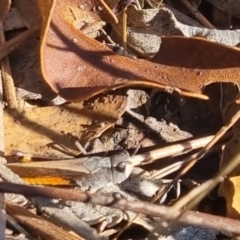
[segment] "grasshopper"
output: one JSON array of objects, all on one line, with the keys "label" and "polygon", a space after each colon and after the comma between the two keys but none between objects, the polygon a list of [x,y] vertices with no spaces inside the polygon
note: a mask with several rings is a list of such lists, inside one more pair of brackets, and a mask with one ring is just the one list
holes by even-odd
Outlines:
[{"label": "grasshopper", "polygon": [[132,164],[128,161],[129,155],[127,151],[124,151],[118,154],[108,157],[93,156],[71,159],[66,159],[53,161],[49,161],[18,163],[8,163],[7,166],[14,172],[23,178],[28,178],[55,177],[59,177],[64,179],[73,180],[79,185],[83,188],[87,189],[90,187],[96,189],[100,189],[106,186],[110,183],[116,184],[120,184],[128,178],[131,173],[133,168]]},{"label": "grasshopper", "polygon": [[[130,175],[132,173],[133,167],[150,163],[157,160],[196,149],[203,147],[210,142],[213,136],[208,136],[206,137],[200,138],[177,143],[157,149],[144,153],[136,155],[130,157],[128,151],[123,151],[119,154],[108,157],[93,156],[71,159],[67,159],[51,161],[34,162],[24,163],[11,163],[7,164],[8,167],[22,178],[27,178],[32,177],[32,178],[48,176],[53,177],[61,177],[66,179],[75,180],[79,185],[84,186],[100,187],[105,186],[109,183],[119,184],[125,181]],[[26,156],[25,154],[19,152],[16,154],[17,158]],[[50,183],[46,183],[49,185],[55,185]],[[28,158],[32,158],[31,154]],[[38,157],[34,158],[38,160]]]}]

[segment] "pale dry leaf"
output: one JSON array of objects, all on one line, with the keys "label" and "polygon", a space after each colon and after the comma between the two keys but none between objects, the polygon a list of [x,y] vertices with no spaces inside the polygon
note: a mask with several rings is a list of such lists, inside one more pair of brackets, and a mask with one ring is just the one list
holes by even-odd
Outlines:
[{"label": "pale dry leaf", "polygon": [[23,112],[16,110],[12,111],[6,110],[4,114],[5,144],[5,153],[8,154],[15,148],[24,152],[32,152],[42,154],[59,154],[59,150],[63,149],[77,153],[77,149],[74,144],[76,140],[84,143],[102,134],[102,132],[113,125],[124,111],[126,104],[126,97],[118,95],[114,96],[108,95],[95,100],[92,104],[89,101],[89,106],[84,107],[83,103],[68,104],[59,106],[55,106],[32,108],[24,108]]}]

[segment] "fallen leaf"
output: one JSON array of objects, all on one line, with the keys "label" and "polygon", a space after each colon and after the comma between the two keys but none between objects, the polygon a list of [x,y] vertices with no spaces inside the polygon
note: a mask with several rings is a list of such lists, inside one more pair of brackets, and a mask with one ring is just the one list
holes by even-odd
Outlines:
[{"label": "fallen leaf", "polygon": [[[214,43],[204,39],[200,38],[188,38],[180,36],[175,36],[173,37],[162,37],[162,41],[161,46],[159,51],[152,60],[154,62],[170,66],[177,67],[176,70],[179,70],[179,76],[181,70],[186,80],[191,78],[193,84],[191,85],[199,84],[198,87],[193,85],[193,88],[201,88],[201,83],[196,83],[200,80],[204,86],[209,83],[222,81],[223,82],[234,82],[238,83],[239,76],[238,69],[240,65],[240,49],[233,47],[229,47],[218,43]],[[193,74],[195,71],[195,75],[200,75],[201,79],[195,76],[195,80]],[[191,86],[189,83],[189,89]]]},{"label": "fallen leaf", "polygon": [[[74,27],[69,20],[66,13],[62,9],[57,6],[54,8],[55,1],[52,1],[50,6],[44,1],[42,5],[40,0],[39,2],[43,10],[43,29],[41,49],[41,68],[43,76],[52,89],[65,99],[72,101],[81,101],[105,91],[122,87],[133,86],[147,86],[169,91],[173,91],[174,89],[169,90],[169,86],[180,87],[179,81],[173,80],[174,77],[168,78],[169,72],[172,70],[158,64],[154,64],[148,61],[140,60],[136,61],[123,57],[117,55],[108,48],[97,41],[88,37]],[[51,19],[50,10],[52,9],[53,14]],[[183,94],[188,95],[190,94],[182,91]],[[173,81],[177,83],[169,85]],[[162,74],[159,73],[163,70]],[[184,89],[183,85],[180,86]],[[146,81],[143,80],[150,79]]]},{"label": "fallen leaf", "polygon": [[[114,53],[105,46],[97,41],[88,37],[74,27],[69,21],[62,9],[57,6],[54,8],[55,1],[51,1],[51,5],[47,5],[47,11],[43,13],[45,21],[42,38],[41,51],[41,68],[44,78],[53,90],[65,99],[72,101],[80,101],[91,97],[108,90],[122,87],[137,86],[151,87],[170,92],[176,91],[185,96],[193,96],[205,99],[209,98],[201,94],[203,87],[213,82],[233,82],[238,84],[239,74],[238,68],[240,57],[240,51],[236,48],[227,47],[223,45],[210,42],[201,38],[188,39],[181,37],[176,37],[171,40],[176,42],[171,52],[175,54],[175,47],[179,50],[178,56],[185,59],[183,63],[187,62],[189,65],[190,59],[198,59],[199,67],[194,68],[169,66],[161,64],[151,62],[144,60],[134,60],[119,56]],[[162,38],[163,45],[172,39],[167,38]],[[155,60],[156,62],[162,50],[162,46]],[[215,68],[211,68],[214,61],[216,61]],[[198,50],[194,49],[198,45],[200,45]],[[52,16],[49,15],[52,8]],[[208,67],[202,69],[201,66]],[[187,54],[185,57],[182,52]],[[173,56],[169,54],[170,59]],[[187,47],[188,43],[191,48]],[[168,51],[166,47],[164,51]]]}]

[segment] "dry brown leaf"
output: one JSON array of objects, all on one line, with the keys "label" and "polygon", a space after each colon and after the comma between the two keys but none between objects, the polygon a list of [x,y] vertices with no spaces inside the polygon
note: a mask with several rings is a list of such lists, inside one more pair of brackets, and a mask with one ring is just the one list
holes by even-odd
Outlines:
[{"label": "dry brown leaf", "polygon": [[[180,76],[180,70],[184,74],[185,80],[191,78],[192,82],[192,86],[189,82],[189,88],[194,89],[201,88],[201,86],[209,84],[207,83],[223,81],[224,82],[230,82],[230,81],[238,83],[239,76],[239,72],[238,68],[240,65],[240,51],[238,48],[230,47],[217,43],[214,43],[204,39],[200,38],[189,38],[178,36],[172,37],[162,37],[162,41],[161,46],[159,51],[152,60],[154,62],[175,67],[178,71]],[[200,79],[196,77],[196,71],[202,78]],[[195,79],[193,73],[193,72],[195,72]],[[198,80],[202,81],[201,84]],[[189,68],[189,71],[185,68]]]},{"label": "dry brown leaf", "polygon": [[[48,8],[43,13],[45,21],[43,32],[41,50],[41,65],[43,76],[52,89],[67,100],[78,101],[91,97],[105,91],[122,87],[135,86],[145,86],[152,87],[168,91],[172,91],[181,89],[183,95],[192,95],[189,92],[200,94],[203,87],[212,82],[233,82],[238,83],[238,69],[240,57],[240,50],[228,47],[201,39],[188,39],[180,37],[172,38],[163,38],[163,45],[155,61],[159,61],[159,55],[162,51],[166,52],[170,49],[164,46],[169,41],[171,41],[171,47],[175,47],[166,55],[168,58],[160,64],[154,63],[144,60],[134,60],[119,56],[114,53],[105,46],[93,39],[89,38],[73,26],[63,10],[57,5],[53,7],[55,1],[51,1],[51,5],[43,6],[42,9]],[[176,62],[168,61],[169,57],[179,62],[178,56],[182,61],[182,67],[174,67],[163,65],[164,64],[175,65]],[[194,64],[194,68],[185,68],[191,66],[192,59],[198,59],[197,65]],[[51,8],[53,11],[52,18],[49,14]],[[176,48],[178,50],[177,57],[174,57]],[[212,62],[217,62],[212,69]],[[50,22],[51,17],[51,23],[50,28],[47,27]],[[204,98],[203,94],[197,96]],[[183,66],[186,62],[189,66]],[[40,5],[43,1],[39,0]],[[199,45],[198,49],[194,49]]]},{"label": "dry brown leaf", "polygon": [[45,154],[59,154],[59,149],[66,152],[66,150],[77,153],[74,143],[78,139],[82,144],[102,134],[102,132],[112,126],[125,110],[127,97],[118,95],[117,96],[109,95],[100,97],[91,103],[90,102],[88,107],[84,107],[83,103],[77,103],[58,106],[31,108],[26,108],[21,112],[17,110],[9,110],[4,112],[5,146],[5,154],[9,154],[14,148],[25,152],[31,152]]},{"label": "dry brown leaf", "polygon": [[[72,26],[68,19],[67,14],[57,7],[53,8],[53,14],[50,29],[48,29],[50,18],[46,19],[47,13],[51,7],[42,5],[42,9],[48,8],[43,14],[45,21],[44,26],[45,26],[42,39],[41,52],[41,65],[43,76],[53,90],[68,100],[75,101],[79,101],[101,93],[101,92],[122,87],[138,85],[142,86],[146,85],[165,90],[165,86],[153,81],[128,81],[132,79],[154,79],[158,78],[163,79],[168,79],[165,74],[159,76],[161,66],[157,64],[153,64],[147,61],[134,61],[114,54],[109,48],[94,40],[89,38]],[[169,70],[164,67],[164,71],[167,75]]]}]

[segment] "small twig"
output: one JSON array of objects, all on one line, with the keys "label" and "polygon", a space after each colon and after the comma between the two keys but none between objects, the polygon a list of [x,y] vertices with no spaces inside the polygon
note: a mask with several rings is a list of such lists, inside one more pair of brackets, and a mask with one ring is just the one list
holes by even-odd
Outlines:
[{"label": "small twig", "polygon": [[[160,198],[170,189],[173,184],[177,182],[179,178],[180,178],[194,166],[198,160],[205,156],[212,147],[218,142],[220,138],[222,138],[225,133],[235,124],[238,119],[238,115],[236,114],[231,120],[228,125],[226,125],[223,127],[218,131],[210,142],[196,154],[186,158],[184,161],[182,169],[172,181],[170,184],[168,184],[164,190],[160,190],[157,195],[156,194],[155,201],[156,201]],[[240,111],[238,114],[240,115]]]},{"label": "small twig", "polygon": [[[154,173],[151,177],[151,178],[155,179],[153,178],[161,179],[172,173],[177,171],[182,168],[184,163],[186,164],[186,162],[184,162],[185,159],[181,160],[180,160],[165,167]],[[214,146],[209,153],[216,152],[220,150],[222,146],[222,144],[220,144],[215,146]],[[192,155],[191,154],[191,158],[195,158],[197,155],[197,153],[196,153]]]},{"label": "small twig", "polygon": [[89,154],[81,144],[79,141],[75,141],[75,146],[77,147],[80,152],[79,154],[84,154],[82,155],[87,156]]},{"label": "small twig", "polygon": [[[8,57],[7,56],[2,59],[1,60],[0,64],[1,66],[1,70],[3,83],[4,91],[7,103],[9,108],[15,108],[17,107],[17,103],[16,94],[14,83],[12,76],[11,69]],[[5,41],[4,31],[3,29],[3,25],[0,21],[0,43],[6,42]]]},{"label": "small twig", "polygon": [[101,31],[101,32],[106,39],[106,41],[107,39],[109,43],[115,45],[116,45],[116,44],[105,30],[103,28],[99,30]]},{"label": "small twig", "polygon": [[104,0],[97,0],[97,1],[104,9],[106,13],[110,18],[113,24],[117,24],[118,22],[118,20],[116,16],[113,12],[105,2]]},{"label": "small twig", "polygon": [[40,27],[38,24],[37,26],[31,27],[29,30],[25,31],[12,39],[6,42],[0,44],[0,59],[1,59],[6,56],[12,52],[16,50],[33,38],[40,32]]},{"label": "small twig", "polygon": [[190,140],[185,140],[180,143],[176,143],[170,144],[168,146],[157,149],[149,152],[136,155],[131,157],[129,160],[134,166],[142,165],[151,163],[156,160],[179,154],[183,154],[188,152],[189,151],[204,147],[213,139],[214,135],[209,136]]},{"label": "small twig", "polygon": [[188,2],[190,1],[186,0],[180,0],[182,3],[199,22],[205,26],[211,29],[215,29],[215,27],[200,13],[195,5]]},{"label": "small twig", "polygon": [[34,240],[34,238],[21,226],[17,223],[18,222],[14,220],[10,215],[6,214],[6,218],[8,222],[9,225],[13,228],[19,232],[24,234],[26,238],[30,240]]},{"label": "small twig", "polygon": [[122,25],[123,23],[122,30],[122,34],[123,50],[124,48],[123,52],[123,56],[125,56],[127,51],[127,18],[126,7],[123,11],[122,16],[123,20],[122,18]]},{"label": "small twig", "polygon": [[[178,201],[176,203],[172,208],[172,212],[180,209],[184,206],[187,205],[187,209],[189,209],[193,207],[206,196],[206,194],[210,191],[218,184],[222,181],[224,176],[228,175],[231,171],[239,165],[240,161],[240,152],[235,155],[223,169],[223,170],[216,175],[213,179],[209,180],[198,187],[194,189],[188,194],[182,198]],[[233,126],[240,118],[240,109],[232,118],[229,123],[229,124],[223,127],[216,135],[216,137]]]},{"label": "small twig", "polygon": [[[95,193],[76,191],[65,189],[49,187],[36,187],[17,184],[8,183],[4,182],[0,182],[0,192],[11,193],[23,194],[28,196],[37,197],[37,196],[42,197],[75,201],[79,201],[83,202],[111,207],[119,209],[123,211],[129,210],[134,212],[157,217],[160,217],[167,220],[174,220],[180,213],[180,211],[177,211],[170,215],[169,214],[169,207],[160,206],[146,202],[140,201],[136,202],[132,201],[128,201],[121,197],[120,194],[112,193],[114,194],[105,194]],[[220,231],[230,232],[234,234],[240,234],[240,221],[223,217],[215,216],[209,214],[191,211],[186,211],[178,220],[180,223],[193,225],[197,225],[214,229]]]},{"label": "small twig", "polygon": [[159,0],[147,0],[147,3],[153,8],[159,9],[161,6],[163,2],[163,0],[157,1]]}]

